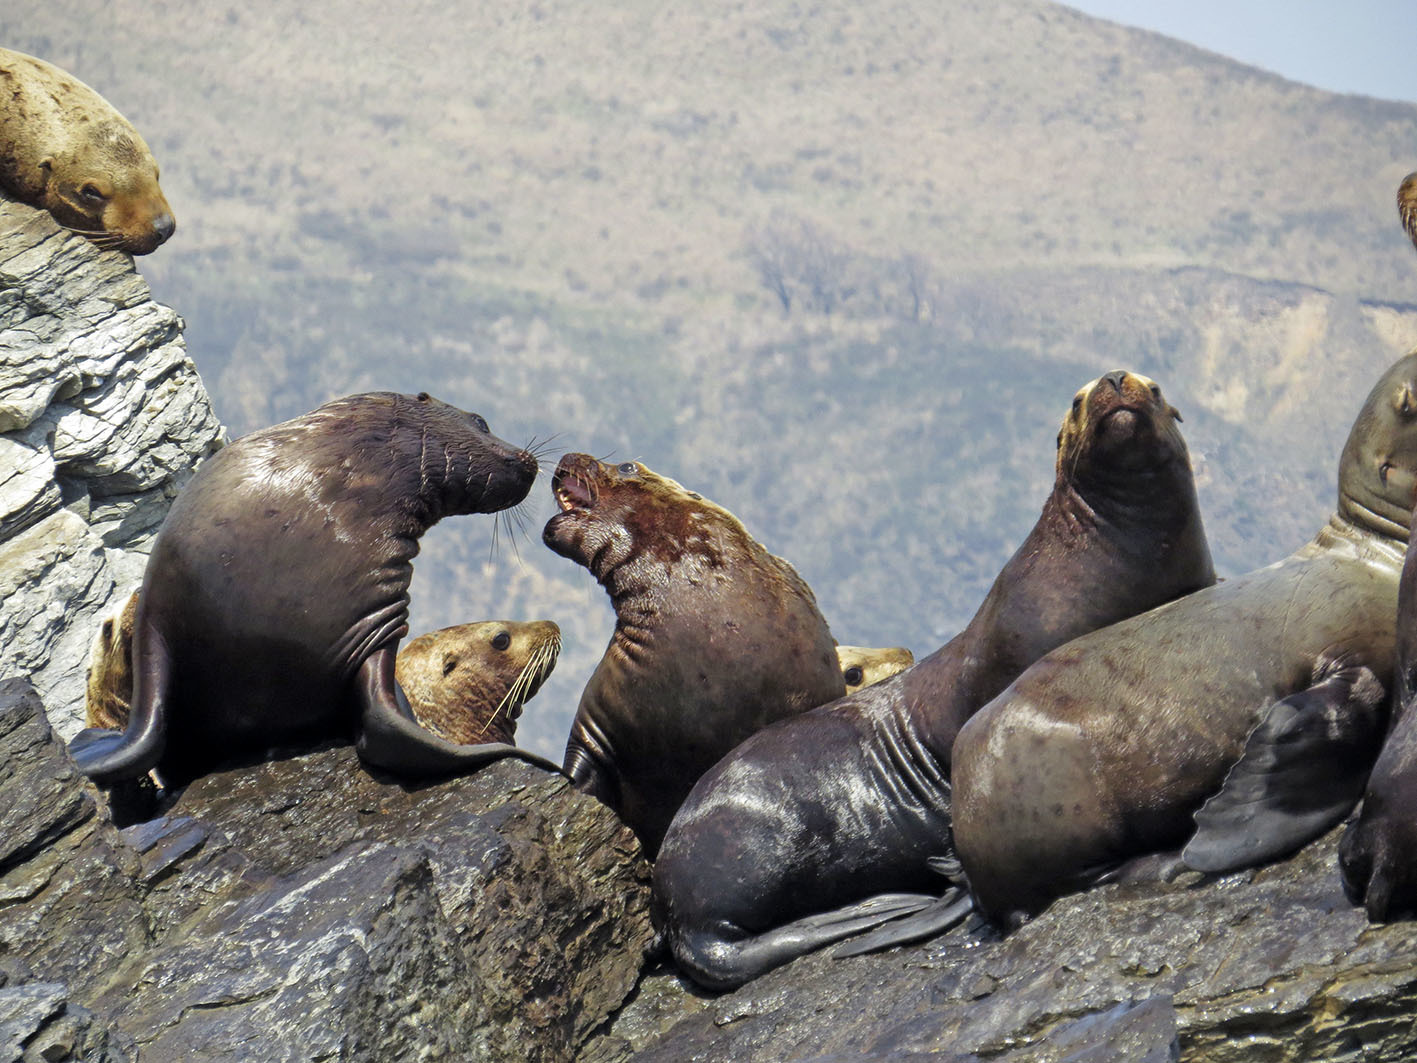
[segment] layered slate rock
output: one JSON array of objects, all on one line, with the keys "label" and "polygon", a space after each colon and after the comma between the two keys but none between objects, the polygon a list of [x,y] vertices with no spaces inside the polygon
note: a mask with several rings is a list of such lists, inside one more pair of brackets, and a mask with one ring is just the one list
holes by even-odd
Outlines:
[{"label": "layered slate rock", "polygon": [[54,1054],[34,1058],[182,1061],[245,1059],[392,1061],[440,1058],[496,1061],[573,1059],[634,988],[648,939],[647,870],[632,835],[602,805],[573,791],[561,776],[508,760],[471,775],[412,788],[368,775],[347,746],[200,779],[164,814],[118,830],[97,791],[75,769],[28,683],[0,682],[0,1024]]},{"label": "layered slate rock", "polygon": [[128,254],[101,250],[59,228],[46,213],[0,198],[0,601],[0,676],[29,676],[54,712],[54,723],[66,737],[81,727],[83,670],[97,615],[140,580],[147,550],[172,498],[200,459],[218,447],[224,436],[183,342],[181,319],[170,309],[154,302]]}]

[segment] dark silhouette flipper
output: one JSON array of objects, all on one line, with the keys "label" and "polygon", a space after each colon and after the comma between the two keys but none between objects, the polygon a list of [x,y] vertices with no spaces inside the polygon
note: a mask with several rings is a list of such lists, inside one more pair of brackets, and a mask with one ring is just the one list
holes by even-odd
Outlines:
[{"label": "dark silhouette flipper", "polygon": [[1230,771],[1222,787],[1195,815],[1198,830],[1181,853],[1186,867],[1205,872],[1222,872],[1255,866],[1289,854],[1340,822],[1361,798],[1368,774],[1380,747],[1386,719],[1385,689],[1368,667],[1350,664],[1340,659],[1319,662],[1312,685],[1275,703],[1248,737],[1243,754]]},{"label": "dark silhouette flipper", "polygon": [[961,922],[974,910],[972,898],[962,889],[952,888],[930,905],[907,917],[895,919],[859,938],[846,943],[833,952],[834,959],[866,954],[901,945],[910,944],[937,936]]},{"label": "dark silhouette flipper", "polygon": [[394,679],[395,648],[390,645],[367,658],[354,679],[360,706],[359,734],[356,748],[361,760],[372,766],[406,777],[425,777],[474,770],[494,761],[510,757],[520,759],[559,774],[560,767],[547,759],[516,746],[503,743],[464,745],[449,742],[418,725]]},{"label": "dark silhouette flipper", "polygon": [[133,685],[131,709],[127,725],[122,732],[93,729],[85,729],[70,742],[69,751],[80,771],[98,784],[107,786],[143,776],[157,765],[165,750],[167,729],[167,700],[171,676],[171,660],[165,640],[149,625],[140,600],[133,641]]}]

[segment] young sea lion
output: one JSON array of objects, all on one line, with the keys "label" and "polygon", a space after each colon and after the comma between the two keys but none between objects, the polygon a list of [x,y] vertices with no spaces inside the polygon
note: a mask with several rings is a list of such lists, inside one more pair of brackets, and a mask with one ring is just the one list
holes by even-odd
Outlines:
[{"label": "young sea lion", "polygon": [[838,645],[837,654],[848,696],[899,673],[914,664],[914,654],[905,647],[873,648]]},{"label": "young sea lion", "polygon": [[19,200],[48,211],[59,224],[92,240],[99,247],[119,249],[135,255],[150,253],[172,236],[177,224],[159,185],[159,168],[146,143],[130,123],[96,92],[59,68],[34,57],[0,48],[0,187]]},{"label": "young sea lion", "polygon": [[950,749],[962,723],[1035,658],[1068,639],[1214,582],[1187,450],[1176,424],[1180,417],[1146,377],[1117,370],[1079,390],[1058,436],[1055,485],[1034,528],[1003,569],[967,629],[914,667],[856,695],[771,727],[751,737],[703,776],[670,826],[654,870],[652,915],[680,967],[702,986],[728,989],[795,957],[895,916],[934,906],[934,895],[874,897],[883,890],[932,891],[940,880],[931,868],[950,853]]},{"label": "young sea lion", "polygon": [[512,743],[523,707],[554,669],[561,644],[560,631],[555,622],[543,621],[485,621],[444,628],[413,639],[398,652],[395,668],[396,681],[405,693],[418,723],[449,741],[467,745],[492,742]]},{"label": "young sea lion", "polygon": [[[396,657],[395,678],[419,724],[452,743],[467,744],[494,742],[512,743],[521,711],[554,668],[560,646],[560,629],[552,622],[483,621],[449,627],[419,636],[400,648]],[[121,731],[127,724],[132,696],[132,641],[139,594],[135,589],[103,622],[91,649],[87,678],[86,727]]]},{"label": "young sea lion", "polygon": [[764,725],[842,696],[845,687],[831,634],[812,593],[790,564],[761,547],[730,512],[635,461],[611,467],[585,454],[567,454],[559,464],[551,485],[560,510],[547,524],[542,538],[552,550],[587,567],[609,594],[618,618],[611,642],[582,695],[566,751],[564,769],[575,785],[615,809],[653,857],[671,817],[699,775],[731,748]]},{"label": "young sea lion", "polygon": [[1209,873],[1250,866],[1288,854],[1342,820],[1359,797],[1383,731],[1387,685],[1391,682],[1399,580],[1417,477],[1417,358],[1416,352],[1395,363],[1374,387],[1352,428],[1339,463],[1337,511],[1313,540],[1282,561],[1067,644],[1036,663],[964,727],[954,747],[955,841],[973,896],[986,916],[1008,925],[1038,913],[1058,896],[1103,881],[1130,859],[1180,847],[1186,865]]},{"label": "young sea lion", "polygon": [[355,737],[363,761],[397,774],[421,776],[467,769],[510,755],[553,768],[547,761],[502,742],[457,746],[418,726],[394,681],[395,649],[407,630],[408,588],[420,536],[443,516],[494,512],[522,501],[539,470],[535,456],[492,436],[484,419],[428,397],[374,393],[334,400],[303,416],[243,437],[206,460],[176,499],[154,544],[137,606],[133,643],[134,682],[132,713],[124,733],[84,730],[70,745],[80,770],[102,784],[135,778],[155,767],[168,786],[178,786],[226,761],[345,736]]}]

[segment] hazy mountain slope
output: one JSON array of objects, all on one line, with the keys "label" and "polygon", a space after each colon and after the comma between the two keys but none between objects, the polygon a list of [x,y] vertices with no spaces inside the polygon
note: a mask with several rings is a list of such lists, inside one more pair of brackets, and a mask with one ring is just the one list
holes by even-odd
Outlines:
[{"label": "hazy mountain slope", "polygon": [[[654,4],[382,5],[347,0],[224,11],[176,2],[17,0],[0,11],[0,42],[58,61],[108,95],[153,144],[180,227],[172,244],[141,263],[157,294],[187,317],[189,347],[223,417],[237,433],[351,391],[380,387],[430,391],[483,414],[508,439],[560,433],[555,447],[638,457],[724,503],[812,582],[839,639],[932,649],[970,615],[999,566],[1030,527],[1052,478],[1052,439],[1074,389],[1099,371],[1122,366],[1155,375],[1185,415],[1217,561],[1229,572],[1278,558],[1306,538],[1331,504],[1338,447],[1363,394],[1388,362],[1417,338],[1417,261],[1396,223],[1392,192],[1417,161],[1417,107],[1314,91],[1181,44],[1041,2],[724,4],[709,12]],[[531,538],[489,560],[490,521],[455,521],[430,533],[414,584],[417,628],[487,616],[552,616],[567,630],[562,665],[521,725],[538,749],[558,753],[576,697],[610,632],[610,607],[586,574],[538,544],[550,493],[541,485],[528,509]]]}]

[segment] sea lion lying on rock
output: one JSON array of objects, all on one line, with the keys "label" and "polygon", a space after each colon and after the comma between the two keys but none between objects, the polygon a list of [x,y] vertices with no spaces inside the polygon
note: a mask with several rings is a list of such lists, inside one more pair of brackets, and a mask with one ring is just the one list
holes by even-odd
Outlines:
[{"label": "sea lion lying on rock", "polygon": [[757,543],[730,512],[635,461],[611,467],[585,454],[567,454],[557,467],[551,486],[560,510],[546,525],[543,537],[550,549],[587,567],[609,594],[618,620],[609,646],[583,692],[567,746],[564,769],[576,786],[614,809],[653,857],[671,817],[697,778],[720,757],[762,726],[842,696],[845,686],[833,639],[808,586],[790,565]]},{"label": "sea lion lying on rock", "polygon": [[47,210],[59,224],[93,241],[96,245],[138,255],[150,253],[172,236],[177,224],[159,185],[159,168],[142,136],[103,97],[68,73],[35,57],[0,48],[0,187],[19,201]]},{"label": "sea lion lying on rock", "polygon": [[1284,560],[1069,643],[1037,662],[963,728],[954,746],[955,842],[977,906],[990,918],[1010,926],[1041,911],[1056,897],[1106,880],[1134,858],[1182,847],[1185,866],[1210,873],[1248,867],[1286,855],[1340,822],[1357,802],[1383,733],[1393,664],[1398,587],[1417,476],[1417,358],[1416,352],[1395,363],[1372,389],[1352,429],[1339,462],[1337,511],[1314,539]]},{"label": "sea lion lying on rock", "polygon": [[[560,648],[560,629],[552,622],[481,621],[444,628],[416,637],[397,651],[394,676],[419,724],[453,743],[512,742],[523,708],[554,668]],[[103,620],[91,649],[87,674],[86,727],[120,731],[127,725],[132,695],[132,640],[139,594],[135,589]]]},{"label": "sea lion lying on rock", "polygon": [[265,751],[350,737],[366,763],[407,777],[467,770],[509,755],[555,769],[543,759],[500,741],[467,746],[451,743],[418,726],[394,679],[398,641],[406,634],[412,562],[422,534],[444,516],[501,510],[524,499],[539,469],[534,455],[492,436],[484,419],[422,394],[371,393],[334,400],[303,416],[244,436],[206,460],[176,499],[154,543],[134,619],[132,712],[123,734],[86,729],[70,745],[81,771],[103,785],[138,777],[154,768],[174,788],[232,759],[260,757]]},{"label": "sea lion lying on rock", "polygon": [[950,853],[950,749],[963,722],[1037,657],[1070,638],[1215,582],[1178,415],[1150,379],[1117,370],[1079,390],[1058,436],[1055,485],[1033,530],[1005,566],[966,630],[919,664],[861,693],[766,729],[745,741],[701,778],[668,831],[653,873],[653,916],[680,967],[701,985],[718,989],[736,986],[790,959],[889,919],[921,910],[954,910],[926,892],[876,897],[883,890],[932,891],[940,880],[931,867]]}]

